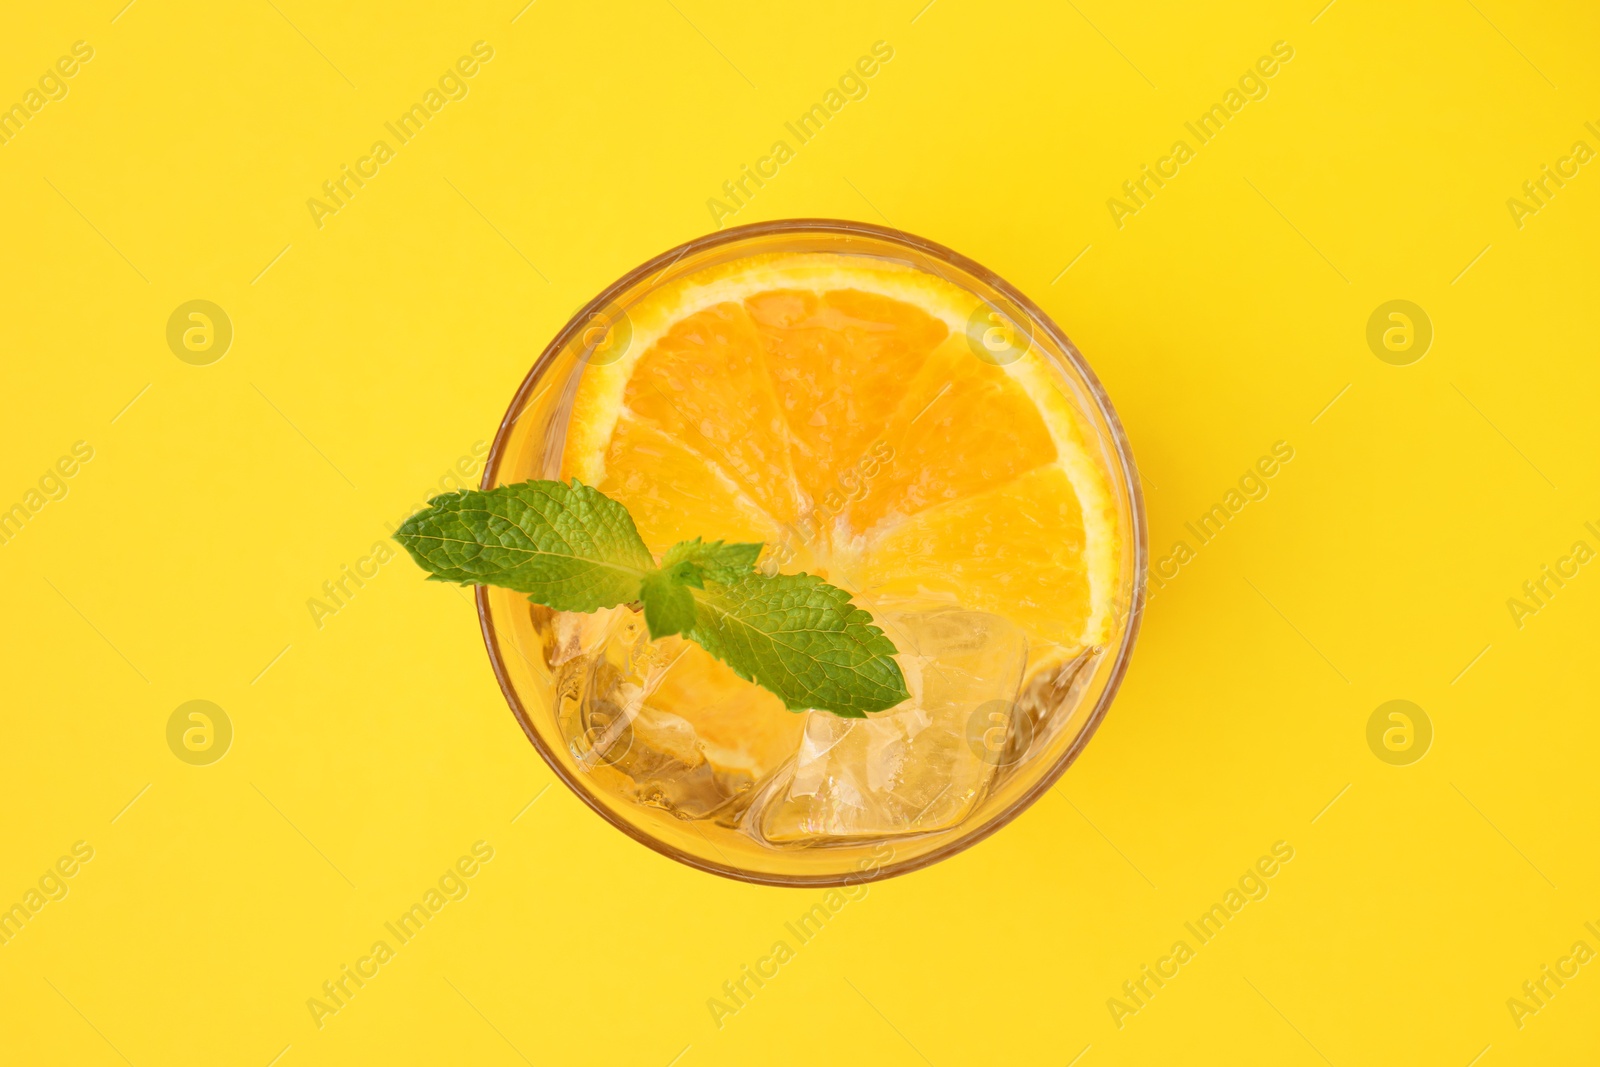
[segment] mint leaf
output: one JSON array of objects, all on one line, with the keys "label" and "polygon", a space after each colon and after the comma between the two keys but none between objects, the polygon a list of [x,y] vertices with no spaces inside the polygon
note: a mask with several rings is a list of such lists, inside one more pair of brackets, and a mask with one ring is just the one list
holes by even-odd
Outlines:
[{"label": "mint leaf", "polygon": [[909,697],[893,644],[845,591],[807,574],[766,576],[754,570],[762,544],[684,541],[670,548],[657,567],[625,507],[575,480],[569,485],[554,481],[531,481],[484,491],[462,491],[434,498],[427,509],[407,519],[394,536],[433,580],[497,586],[527,593],[532,601],[563,611],[588,612],[627,603],[642,611],[652,640],[678,633],[694,641],[746,678],[778,695],[792,711],[812,709],[857,718],[895,706]]},{"label": "mint leaf", "polygon": [[689,588],[703,589],[705,581],[728,583],[750,574],[763,546],[759,543],[725,545],[721,542],[706,543],[698,538],[673,545],[663,557],[658,571],[644,579],[641,590],[646,623],[652,639],[689,632],[696,624],[696,605]]},{"label": "mint leaf", "polygon": [[433,498],[428,508],[405,521],[394,537],[434,580],[496,586],[530,594],[530,599],[558,610],[586,612],[639,600],[642,579],[657,568],[625,507],[575,480],[569,485],[554,481],[531,481],[484,491],[462,491]]},{"label": "mint leaf", "polygon": [[[658,639],[670,635],[687,633],[696,624],[696,606],[688,584],[680,577],[681,566],[673,569],[663,568],[648,576],[642,582],[641,595],[647,628],[652,639]],[[697,576],[694,584],[699,584]]]},{"label": "mint leaf", "polygon": [[751,573],[728,584],[715,583],[694,594],[698,620],[688,636],[744,677],[776,693],[790,710],[818,709],[854,719],[892,707],[909,697],[892,642],[871,621],[870,613],[852,604],[847,593],[810,574],[768,576]]},{"label": "mint leaf", "polygon": [[683,541],[673,546],[663,557],[661,565],[663,569],[678,568],[686,584],[699,588],[704,584],[701,579],[729,583],[751,573],[763,547],[762,543],[747,543],[725,544],[720,541],[705,543],[697,538],[693,541]]}]

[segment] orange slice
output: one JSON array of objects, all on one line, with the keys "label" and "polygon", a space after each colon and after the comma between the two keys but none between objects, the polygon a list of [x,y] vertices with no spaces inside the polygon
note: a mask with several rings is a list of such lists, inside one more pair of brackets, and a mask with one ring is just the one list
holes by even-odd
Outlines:
[{"label": "orange slice", "polygon": [[[654,553],[688,537],[766,542],[766,565],[818,573],[851,591],[861,605],[957,605],[1010,618],[1028,637],[1030,674],[1103,642],[1110,630],[1122,567],[1117,511],[1101,452],[1087,423],[1043,353],[1031,348],[1005,367],[977,358],[963,333],[977,296],[912,267],[858,255],[799,253],[753,257],[708,269],[648,293],[629,309],[632,345],[615,363],[586,367],[576,393],[562,461],[562,477],[577,477],[624,503]],[[730,764],[756,772],[797,747],[805,719],[687,642],[649,703],[694,722]]]}]

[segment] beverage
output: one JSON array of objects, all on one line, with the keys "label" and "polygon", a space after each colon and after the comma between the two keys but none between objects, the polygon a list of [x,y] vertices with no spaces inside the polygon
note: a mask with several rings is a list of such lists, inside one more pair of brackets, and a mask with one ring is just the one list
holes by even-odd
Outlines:
[{"label": "beverage", "polygon": [[845,590],[894,643],[910,700],[860,719],[785,708],[784,702],[682,636],[650,640],[642,615],[630,604],[583,614],[546,609],[507,589],[478,587],[490,656],[514,712],[551,767],[584,800],[628,834],[695,867],[771,884],[829,884],[909,870],[972,843],[1014,816],[1066,769],[1106,711],[1129,655],[1144,591],[1142,508],[1130,454],[1107,400],[1069,341],[1035,306],[976,264],[911,236],[854,223],[793,222],[741,227],[698,240],[642,266],[604,292],[554,339],[515,397],[489,459],[484,488],[538,479],[580,480],[626,506],[652,555],[693,537],[765,544],[758,566],[768,573],[812,573]]}]

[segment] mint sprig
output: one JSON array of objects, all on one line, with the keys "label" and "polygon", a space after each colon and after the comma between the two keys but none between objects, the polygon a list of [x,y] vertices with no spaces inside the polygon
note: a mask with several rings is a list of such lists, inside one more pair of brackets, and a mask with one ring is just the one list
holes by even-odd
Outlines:
[{"label": "mint sprig", "polygon": [[696,642],[743,677],[777,694],[790,710],[825,710],[844,717],[860,717],[895,706],[909,697],[893,643],[843,591],[813,575],[765,575],[753,569],[763,546],[694,540],[672,546],[657,565],[624,506],[589,486],[542,479],[482,491],[466,490],[440,496],[400,526],[394,537],[433,580],[497,586],[528,594],[531,601],[562,611],[588,612],[624,604],[640,606],[651,639],[677,634]]}]

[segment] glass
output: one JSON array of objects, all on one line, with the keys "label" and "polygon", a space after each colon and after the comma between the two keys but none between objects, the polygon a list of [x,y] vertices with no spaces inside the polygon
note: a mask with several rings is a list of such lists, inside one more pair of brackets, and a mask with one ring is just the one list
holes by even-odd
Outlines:
[{"label": "glass", "polygon": [[975,807],[953,827],[886,838],[774,845],[715,819],[684,819],[618,794],[596,777],[595,732],[626,728],[627,722],[588,721],[589,737],[572,737],[572,724],[557,722],[562,698],[550,659],[550,613],[514,591],[478,586],[477,605],[489,656],[503,692],[529,739],[561,780],[597,813],[635,840],[697,869],[756,883],[791,886],[845,885],[906,873],[967,848],[1005,825],[1048,789],[1080,753],[1107,712],[1128,664],[1144,604],[1146,557],[1143,504],[1131,449],[1105,392],[1071,341],[1036,305],[993,273],[944,247],[902,232],[845,220],[784,220],[727,229],[686,243],[650,260],[611,285],[574,316],[543,351],[510,404],[487,460],[483,488],[558,475],[574,391],[587,363],[606,363],[616,328],[627,329],[626,309],[644,293],[693,273],[756,254],[820,252],[872,257],[930,272],[982,299],[1045,356],[1060,392],[1077,408],[1110,481],[1121,556],[1109,639],[1091,654],[1070,682],[1046,691],[1051,702],[1026,719],[1002,720],[1010,749]]}]

